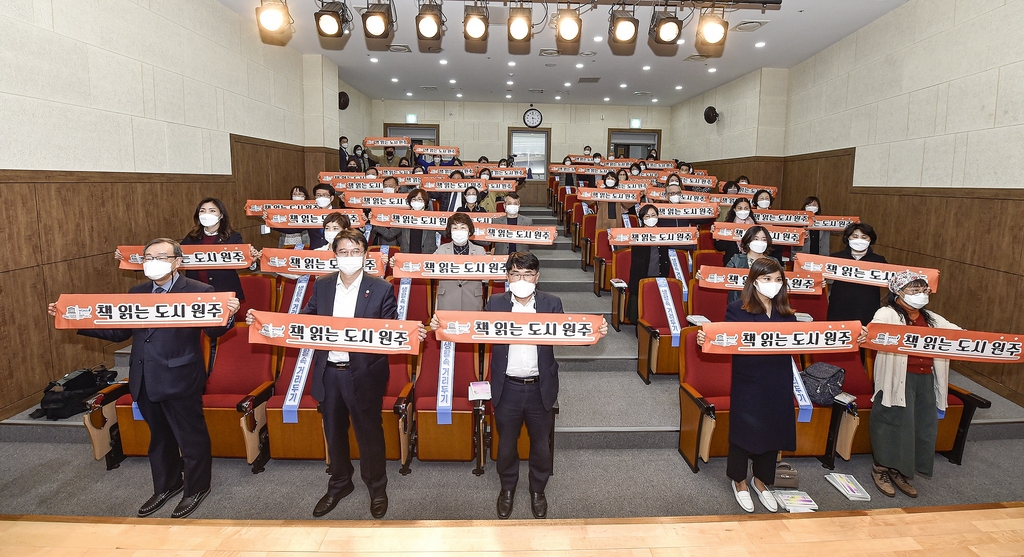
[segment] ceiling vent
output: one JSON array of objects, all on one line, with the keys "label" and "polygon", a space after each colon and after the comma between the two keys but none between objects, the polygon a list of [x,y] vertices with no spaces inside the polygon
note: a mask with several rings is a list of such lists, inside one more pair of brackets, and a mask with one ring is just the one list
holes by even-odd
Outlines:
[{"label": "ceiling vent", "polygon": [[743,20],[732,28],[731,30],[737,32],[754,32],[770,22],[767,20]]},{"label": "ceiling vent", "polygon": [[389,51],[395,53],[412,53],[411,49],[409,45],[399,44],[391,44],[388,48]]},{"label": "ceiling vent", "polygon": [[435,86],[420,86],[420,88],[424,91],[436,91],[439,89]]},{"label": "ceiling vent", "polygon": [[597,83],[601,80],[600,79],[599,77],[583,77],[579,78],[577,83],[581,84],[586,83]]},{"label": "ceiling vent", "polygon": [[709,56],[700,54],[699,54],[694,54],[684,59],[684,61],[698,61],[696,62],[708,60]]},{"label": "ceiling vent", "polygon": [[560,51],[558,49],[546,48],[541,48],[539,51],[539,55],[543,57],[556,57],[560,55]]},{"label": "ceiling vent", "polygon": [[529,93],[543,94],[546,91],[543,89],[529,89]]},{"label": "ceiling vent", "polygon": [[578,56],[585,57],[592,57],[596,56],[596,52],[594,51],[581,51]]},{"label": "ceiling vent", "polygon": [[651,92],[645,91],[635,91],[634,90],[633,95],[638,96],[651,96],[652,94]]}]

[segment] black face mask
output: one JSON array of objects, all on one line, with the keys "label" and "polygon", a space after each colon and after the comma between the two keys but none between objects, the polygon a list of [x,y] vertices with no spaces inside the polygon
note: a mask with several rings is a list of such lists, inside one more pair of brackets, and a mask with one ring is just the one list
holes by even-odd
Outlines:
[{"label": "black face mask", "polygon": [[395,154],[395,152],[393,151],[386,151],[386,156],[389,158],[393,158]]}]

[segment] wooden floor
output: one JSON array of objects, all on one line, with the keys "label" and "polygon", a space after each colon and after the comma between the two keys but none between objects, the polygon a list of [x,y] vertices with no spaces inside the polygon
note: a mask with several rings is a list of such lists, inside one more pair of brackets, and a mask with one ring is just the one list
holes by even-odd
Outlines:
[{"label": "wooden floor", "polygon": [[0,516],[0,555],[7,557],[37,556],[88,557],[103,555],[134,556],[205,556],[404,555],[408,556],[447,555],[593,556],[622,555],[657,557],[701,555],[808,557],[813,555],[904,556],[999,556],[1024,555],[1024,502],[983,505],[789,515],[771,515],[530,521],[470,521],[356,522],[198,520],[36,516]]}]

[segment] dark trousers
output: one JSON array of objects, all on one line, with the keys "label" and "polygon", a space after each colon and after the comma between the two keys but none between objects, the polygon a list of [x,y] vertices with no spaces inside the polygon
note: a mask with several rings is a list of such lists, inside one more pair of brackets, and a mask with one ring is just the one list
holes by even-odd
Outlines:
[{"label": "dark trousers", "polygon": [[137,404],[150,430],[150,442],[148,452],[155,493],[167,492],[181,483],[184,473],[184,496],[190,496],[210,488],[212,468],[211,443],[202,408],[202,394],[198,394],[155,403],[149,399],[143,380]]},{"label": "dark trousers", "polygon": [[554,419],[554,409],[544,410],[539,383],[521,384],[505,380],[499,404],[494,406],[494,414],[499,440],[496,468],[500,478],[502,490],[514,491],[518,482],[520,461],[517,446],[523,424],[525,423],[530,441],[529,465],[530,469],[530,491],[543,493],[552,471],[552,455],[550,447],[550,437]]},{"label": "dark trousers", "polygon": [[751,453],[735,444],[730,443],[727,459],[727,475],[732,481],[739,482],[747,479],[747,460],[752,461],[753,476],[761,481],[766,485],[772,485],[774,481],[777,456],[778,451],[771,451],[759,454]]},{"label": "dark trousers", "polygon": [[907,373],[905,388],[906,406],[884,406],[881,402],[881,392],[876,393],[871,409],[870,436],[875,461],[882,466],[896,469],[905,476],[912,479],[916,473],[928,477],[932,476],[934,464],[938,422],[933,374],[919,374]]},{"label": "dark trousers", "polygon": [[325,396],[321,406],[330,464],[329,493],[337,494],[352,483],[354,468],[351,462],[348,429],[351,421],[360,452],[360,474],[372,498],[385,495],[387,482],[386,471],[385,444],[381,411],[388,379],[387,370],[382,374],[360,369],[338,369],[328,364],[323,377]]}]

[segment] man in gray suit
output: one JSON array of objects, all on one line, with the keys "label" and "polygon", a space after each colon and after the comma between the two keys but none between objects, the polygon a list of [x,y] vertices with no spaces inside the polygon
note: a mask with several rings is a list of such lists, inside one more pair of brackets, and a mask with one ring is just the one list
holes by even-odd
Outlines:
[{"label": "man in gray suit", "polygon": [[[504,200],[505,212],[506,216],[497,218],[493,220],[493,224],[503,224],[523,226],[532,226],[533,222],[530,217],[519,215],[520,205],[520,197],[514,192],[505,195]],[[494,255],[505,255],[519,251],[529,251],[529,246],[525,244],[494,243]]]}]

